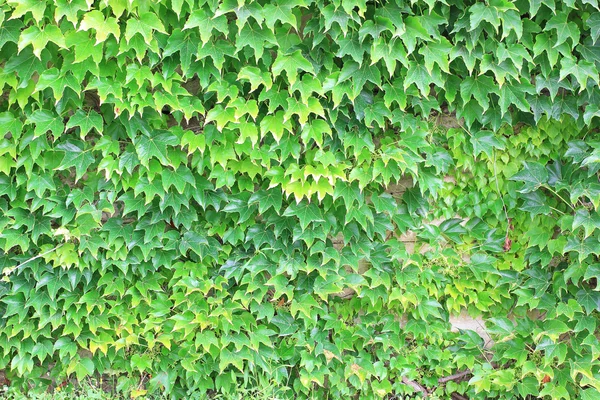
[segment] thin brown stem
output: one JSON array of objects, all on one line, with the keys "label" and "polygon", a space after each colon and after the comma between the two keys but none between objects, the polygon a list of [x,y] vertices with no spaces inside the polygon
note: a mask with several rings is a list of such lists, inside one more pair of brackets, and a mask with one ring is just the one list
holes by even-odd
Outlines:
[{"label": "thin brown stem", "polygon": [[402,382],[406,385],[410,386],[416,391],[423,393],[426,398],[429,394],[429,391],[423,386],[417,382],[409,379],[405,377],[402,377]]}]

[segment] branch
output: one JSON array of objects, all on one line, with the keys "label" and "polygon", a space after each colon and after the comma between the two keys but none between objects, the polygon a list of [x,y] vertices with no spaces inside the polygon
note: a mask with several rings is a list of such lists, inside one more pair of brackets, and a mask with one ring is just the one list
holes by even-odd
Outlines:
[{"label": "branch", "polygon": [[415,390],[424,394],[425,398],[429,395],[429,391],[424,387],[422,385],[415,381],[410,380],[406,377],[402,377],[402,383],[412,387]]},{"label": "branch", "polygon": [[446,382],[458,380],[462,378],[467,375],[471,375],[471,371],[467,369],[467,370],[462,371],[452,375],[444,377],[438,379],[438,383],[441,384],[448,383]]}]

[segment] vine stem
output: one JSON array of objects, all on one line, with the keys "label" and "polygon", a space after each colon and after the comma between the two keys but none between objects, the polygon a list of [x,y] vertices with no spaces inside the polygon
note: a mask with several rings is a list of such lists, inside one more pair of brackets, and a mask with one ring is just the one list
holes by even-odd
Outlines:
[{"label": "vine stem", "polygon": [[567,202],[560,194],[549,186],[547,185],[543,185],[543,187],[544,187],[550,191],[559,198],[566,204],[575,212],[576,210],[571,203]]},{"label": "vine stem", "polygon": [[510,230],[511,223],[507,212],[507,208],[500,190],[497,173],[496,162],[496,151],[492,148],[493,160],[494,178],[498,195],[502,203],[505,216],[507,223],[505,238],[508,238]]},{"label": "vine stem", "polygon": [[14,267],[5,272],[2,273],[7,276],[14,272],[16,270],[31,262],[48,254],[56,250],[64,245],[66,243],[61,243],[53,248],[39,254],[33,257]]},{"label": "vine stem", "polygon": [[402,377],[402,382],[406,385],[410,386],[415,390],[424,394],[425,398],[429,395],[429,391],[423,386],[417,382],[409,379],[406,377]]}]

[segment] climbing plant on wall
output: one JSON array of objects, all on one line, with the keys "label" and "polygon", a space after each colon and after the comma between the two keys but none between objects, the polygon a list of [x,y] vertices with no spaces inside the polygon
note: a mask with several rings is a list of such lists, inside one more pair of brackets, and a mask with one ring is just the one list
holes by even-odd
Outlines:
[{"label": "climbing plant on wall", "polygon": [[[175,399],[269,388],[277,398],[377,398],[409,394],[442,398],[499,399],[510,398],[597,399],[600,389],[598,326],[600,258],[600,137],[598,130],[600,95],[600,11],[597,0],[382,1],[10,0],[0,1],[0,220],[0,366],[13,386],[25,392],[93,376],[115,376],[118,390],[131,397],[160,392]],[[450,317],[464,313],[483,319],[491,342],[472,331],[451,329]],[[416,234],[414,247],[403,239]]]}]

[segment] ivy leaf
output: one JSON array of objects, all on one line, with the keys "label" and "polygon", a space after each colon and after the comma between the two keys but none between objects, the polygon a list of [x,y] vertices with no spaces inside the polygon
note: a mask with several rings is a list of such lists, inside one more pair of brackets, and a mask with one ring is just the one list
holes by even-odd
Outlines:
[{"label": "ivy leaf", "polygon": [[452,44],[447,39],[442,37],[438,42],[429,43],[423,46],[419,50],[419,54],[423,55],[425,68],[426,68],[430,75],[433,69],[434,64],[437,64],[441,70],[447,73],[450,73],[449,64],[449,55],[452,48]]},{"label": "ivy leaf", "polygon": [[148,44],[153,39],[152,33],[155,31],[162,33],[166,33],[165,29],[161,21],[156,14],[150,12],[140,13],[139,18],[132,17],[127,20],[127,24],[124,36],[128,43],[135,34],[140,34]]},{"label": "ivy leaf", "polygon": [[215,67],[221,70],[225,61],[225,55],[233,58],[237,58],[235,54],[236,50],[234,46],[228,42],[221,40],[217,41],[210,41],[204,44],[198,48],[197,53],[197,59],[200,60],[208,57],[212,58]]},{"label": "ivy leaf", "polygon": [[78,110],[72,117],[70,117],[66,125],[66,129],[70,129],[76,127],[76,126],[80,128],[80,136],[83,141],[88,133],[94,128],[99,134],[103,134],[103,120],[101,116],[96,112],[92,110],[86,113],[82,110]]},{"label": "ivy leaf", "polygon": [[277,42],[272,31],[266,28],[262,28],[256,24],[247,24],[240,32],[236,42],[236,51],[238,52],[246,46],[248,46],[253,49],[255,58],[257,60],[261,59],[266,48],[277,45]]},{"label": "ivy leaf", "polygon": [[47,88],[51,88],[54,94],[54,97],[57,102],[62,98],[65,88],[69,87],[76,93],[81,93],[81,86],[75,77],[70,73],[61,73],[57,68],[52,68],[43,72],[39,78],[36,88],[36,90],[43,90]]},{"label": "ivy leaf", "polygon": [[428,97],[430,92],[430,86],[433,82],[433,77],[425,67],[426,66],[418,64],[415,62],[411,62],[408,71],[404,84],[405,91],[410,85],[414,83],[424,97]]},{"label": "ivy leaf", "polygon": [[165,166],[170,166],[171,162],[169,158],[167,146],[174,146],[178,144],[178,140],[176,136],[167,131],[161,131],[151,136],[142,135],[135,141],[135,148],[141,163],[144,167],[149,167],[149,162],[151,158],[156,158]]},{"label": "ivy leaf", "polygon": [[481,75],[477,77],[467,77],[460,83],[460,92],[463,102],[467,103],[471,98],[475,98],[483,108],[486,111],[489,107],[489,93],[498,94],[497,86],[491,77]]},{"label": "ivy leaf", "polygon": [[278,53],[277,57],[272,66],[273,77],[275,78],[280,75],[282,71],[285,71],[290,84],[294,84],[297,78],[298,70],[300,70],[314,74],[314,70],[312,65],[302,54],[301,50],[297,50],[290,54],[284,54]]},{"label": "ivy leaf", "polygon": [[75,53],[75,58],[74,63],[80,63],[86,61],[90,56],[95,64],[101,64],[103,57],[103,43],[96,44],[90,37],[90,34],[84,31],[77,31],[69,34],[64,38],[67,46],[74,49]]},{"label": "ivy leaf", "polygon": [[591,78],[598,85],[600,85],[600,79],[597,68],[593,63],[583,60],[582,60],[577,63],[571,59],[563,58],[561,61],[560,79],[561,81],[568,75],[573,75],[576,79],[580,86],[580,93],[587,88],[588,79]]},{"label": "ivy leaf", "polygon": [[354,207],[355,202],[357,206],[361,205],[364,201],[363,196],[358,186],[357,182],[349,183],[341,180],[337,180],[334,190],[333,197],[334,201],[338,199],[338,198],[342,198],[346,208],[348,210]]},{"label": "ivy leaf", "polygon": [[576,296],[578,302],[582,305],[585,310],[587,315],[591,314],[592,312],[600,310],[600,293],[596,291],[586,290],[588,289],[582,289],[577,292]]},{"label": "ivy leaf", "polygon": [[546,5],[554,14],[555,12],[555,1],[553,0],[529,0],[530,7],[529,8],[531,16],[533,17],[536,15],[540,8],[542,4]]},{"label": "ivy leaf", "polygon": [[559,12],[554,16],[546,23],[545,30],[556,30],[557,36],[557,40],[554,46],[555,48],[564,43],[570,38],[572,41],[572,46],[573,50],[579,42],[580,36],[580,31],[576,23],[572,21],[568,21],[568,12]]},{"label": "ivy leaf", "polygon": [[225,34],[228,32],[227,21],[227,17],[221,15],[215,17],[210,15],[202,8],[191,13],[184,26],[183,30],[198,28],[201,40],[203,44],[207,43],[212,36],[213,29]]},{"label": "ivy leaf", "polygon": [[263,118],[260,124],[261,135],[264,137],[266,133],[271,133],[278,144],[283,136],[284,130],[291,132],[292,130],[292,126],[289,120],[285,121],[284,118],[284,112],[280,110],[276,114],[272,115],[268,115]]},{"label": "ivy leaf", "polygon": [[278,21],[283,24],[289,24],[293,28],[297,28],[297,22],[296,17],[293,13],[293,8],[298,4],[291,0],[279,0],[264,5],[264,12],[265,24],[270,30],[274,30],[275,23]]},{"label": "ivy leaf", "polygon": [[575,230],[579,227],[583,226],[586,238],[590,236],[595,229],[600,229],[600,216],[597,211],[592,211],[591,213],[585,209],[578,209],[575,214],[573,220],[573,225],[572,229]]},{"label": "ivy leaf", "polygon": [[45,135],[49,130],[56,140],[64,131],[64,125],[61,118],[54,113],[47,110],[37,110],[28,117],[27,122],[35,124],[34,133],[35,131],[35,136],[40,136]]},{"label": "ivy leaf", "polygon": [[183,74],[186,76],[191,64],[192,56],[196,55],[198,51],[197,36],[189,32],[182,32],[181,30],[177,29],[170,34],[163,52],[163,56],[166,57],[178,53]]},{"label": "ivy leaf", "polygon": [[535,89],[529,82],[522,82],[518,84],[511,84],[503,85],[499,93],[500,98],[499,103],[502,115],[506,113],[512,104],[522,111],[529,112],[530,108],[525,96],[527,94],[535,94]]},{"label": "ivy leaf", "polygon": [[592,13],[586,21],[586,26],[590,28],[592,40],[595,44],[598,40],[600,37],[600,14],[596,13]]},{"label": "ivy leaf", "polygon": [[381,75],[379,69],[373,65],[367,65],[365,64],[361,66],[353,61],[348,61],[345,65],[340,74],[338,84],[348,79],[352,78],[353,83],[352,94],[355,99],[361,92],[366,82],[371,82],[377,86],[381,86]]},{"label": "ivy leaf", "polygon": [[598,245],[598,241],[596,238],[590,237],[584,239],[580,239],[572,234],[568,239],[564,249],[565,252],[573,251],[578,253],[578,258],[579,262],[583,262],[588,256],[592,254],[596,255],[600,254],[600,248]]},{"label": "ivy leaf", "polygon": [[331,137],[332,133],[331,129],[329,125],[325,120],[320,119],[316,119],[306,124],[303,129],[301,135],[302,141],[307,145],[311,139],[318,145],[316,146],[322,147],[323,143],[323,134],[327,135]]},{"label": "ivy leaf", "polygon": [[394,74],[398,60],[403,66],[408,66],[407,52],[399,39],[393,38],[388,44],[382,37],[373,42],[371,53],[371,66],[382,59],[383,59],[388,71],[390,77],[395,75]]},{"label": "ivy leaf", "polygon": [[502,36],[502,40],[508,37],[511,31],[514,31],[517,38],[517,40],[521,40],[523,33],[523,21],[521,18],[520,12],[513,10],[509,10],[503,14],[502,23],[503,31]]},{"label": "ivy leaf", "polygon": [[75,0],[71,1],[65,0],[56,0],[56,9],[54,15],[54,19],[58,24],[63,17],[64,17],[76,27],[79,21],[78,14],[82,11],[89,11],[89,6],[86,0]]},{"label": "ivy leaf", "polygon": [[549,177],[547,169],[541,164],[537,162],[524,162],[523,167],[520,171],[513,175],[510,179],[515,181],[524,182],[523,187],[519,191],[522,193],[528,193],[536,190],[548,182]]},{"label": "ivy leaf", "polygon": [[407,49],[408,54],[411,54],[416,49],[417,39],[421,39],[425,41],[430,41],[431,39],[430,34],[426,28],[423,24],[424,20],[422,16],[409,16],[404,19],[404,28],[405,29],[401,30],[400,37]]},{"label": "ivy leaf", "polygon": [[247,67],[242,68],[238,74],[238,79],[242,79],[250,81],[251,86],[251,92],[257,89],[261,84],[264,85],[265,90],[269,90],[273,84],[270,73],[261,70],[260,68],[256,67],[247,66]]},{"label": "ivy leaf", "polygon": [[76,182],[83,177],[90,165],[94,163],[95,159],[90,150],[84,150],[73,142],[67,142],[57,146],[57,149],[64,151],[65,155],[61,163],[57,169],[64,170],[74,166],[76,173]]},{"label": "ivy leaf", "polygon": [[534,191],[532,192],[525,192],[522,196],[524,200],[523,204],[520,209],[527,212],[531,214],[531,217],[541,214],[550,214],[550,207],[547,203],[547,200],[544,194],[539,191]]},{"label": "ivy leaf", "polygon": [[324,221],[321,211],[316,204],[303,201],[301,202],[293,203],[284,211],[283,216],[286,217],[290,217],[294,216],[298,218],[300,222],[300,225],[303,231],[307,228],[309,224],[313,224]]},{"label": "ivy leaf", "polygon": [[478,2],[469,8],[470,14],[470,31],[474,30],[479,27],[480,27],[482,22],[485,21],[491,24],[495,29],[498,34],[501,20],[498,11],[495,7],[486,5]]},{"label": "ivy leaf", "polygon": [[32,46],[34,55],[39,59],[41,59],[41,51],[46,47],[49,42],[53,42],[60,47],[66,48],[65,39],[60,29],[54,25],[47,25],[42,29],[36,26],[32,26],[22,31],[18,43],[18,51],[20,52],[25,48],[30,45]]},{"label": "ivy leaf", "polygon": [[350,21],[358,22],[359,18],[355,13],[348,13],[344,11],[341,7],[337,7],[333,4],[330,4],[320,10],[324,17],[325,32],[329,31],[332,27],[335,22],[342,31],[344,38],[348,33],[348,28]]},{"label": "ivy leaf", "polygon": [[259,212],[263,215],[269,208],[273,208],[273,210],[279,214],[282,206],[283,198],[281,190],[278,188],[272,188],[267,190],[263,190],[253,193],[249,199],[248,204],[251,205],[257,204]]},{"label": "ivy leaf", "polygon": [[341,58],[347,55],[349,55],[359,66],[362,65],[364,54],[368,49],[358,40],[357,35],[350,35],[338,39],[337,44],[339,45],[339,49],[336,55],[337,57]]},{"label": "ivy leaf", "polygon": [[94,364],[91,358],[84,357],[79,359],[73,359],[74,363],[74,371],[78,380],[83,381],[85,377],[93,375],[95,368]]},{"label": "ivy leaf", "polygon": [[493,132],[487,131],[479,131],[472,135],[470,139],[473,146],[474,155],[477,156],[483,152],[491,159],[493,156],[493,148],[501,149],[505,148],[503,143],[495,136]]},{"label": "ivy leaf", "polygon": [[20,138],[22,132],[23,124],[20,119],[17,118],[9,111],[0,113],[0,131],[7,133],[11,133],[13,137],[17,140]]},{"label": "ivy leaf", "polygon": [[85,31],[92,29],[94,29],[96,33],[96,44],[106,41],[109,35],[113,35],[118,41],[120,37],[120,28],[117,19],[112,17],[105,18],[101,11],[94,10],[85,14],[80,24],[79,29]]},{"label": "ivy leaf", "polygon": [[0,50],[8,42],[18,43],[20,35],[21,29],[23,26],[23,22],[19,20],[8,20],[10,21],[5,21],[0,24]]}]

